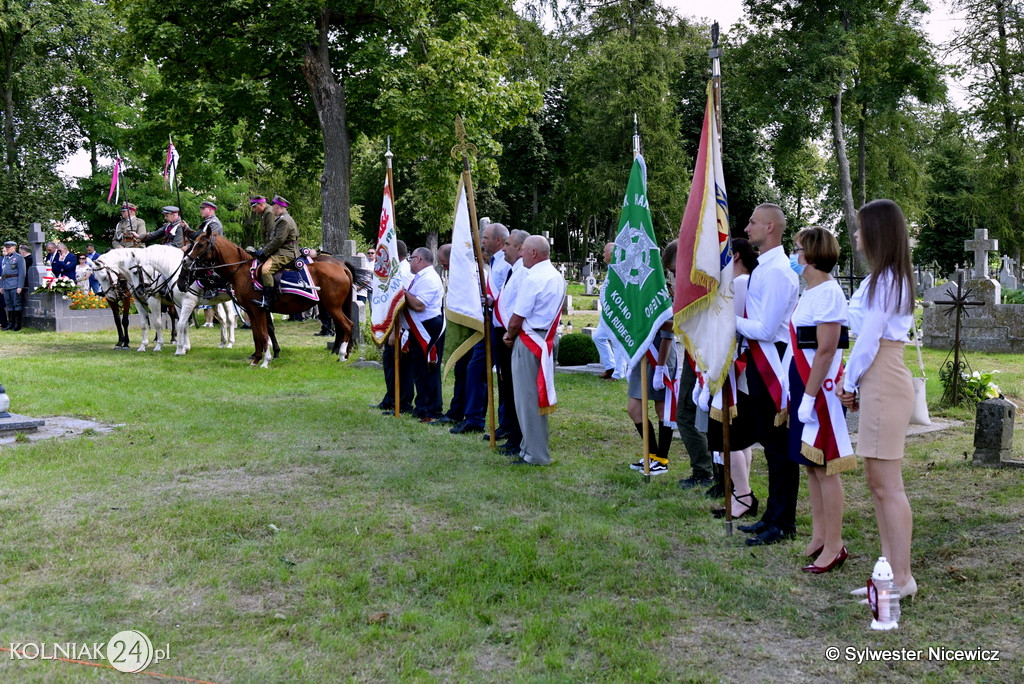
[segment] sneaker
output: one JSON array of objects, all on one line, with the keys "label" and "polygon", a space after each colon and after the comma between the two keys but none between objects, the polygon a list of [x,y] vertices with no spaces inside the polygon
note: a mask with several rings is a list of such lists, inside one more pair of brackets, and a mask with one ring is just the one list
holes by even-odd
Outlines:
[{"label": "sneaker", "polygon": [[[663,474],[668,472],[668,466],[662,462],[651,460],[649,468],[649,473],[651,476]],[[642,473],[642,467],[641,470]]]},{"label": "sneaker", "polygon": [[[644,467],[644,460],[640,458],[637,462],[629,464],[630,468],[636,471],[643,471]],[[652,460],[652,464],[654,463]]]}]

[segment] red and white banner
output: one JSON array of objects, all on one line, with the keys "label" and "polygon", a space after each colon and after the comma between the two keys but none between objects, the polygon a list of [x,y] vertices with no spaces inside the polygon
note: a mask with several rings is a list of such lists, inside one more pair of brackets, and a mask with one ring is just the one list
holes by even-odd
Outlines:
[{"label": "red and white banner", "polygon": [[383,200],[373,264],[371,266],[373,272],[370,293],[371,327],[375,343],[379,346],[383,344],[393,328],[398,313],[404,302],[405,289],[402,280],[397,248],[397,234],[395,226],[393,196],[389,181],[386,176],[384,187]]}]

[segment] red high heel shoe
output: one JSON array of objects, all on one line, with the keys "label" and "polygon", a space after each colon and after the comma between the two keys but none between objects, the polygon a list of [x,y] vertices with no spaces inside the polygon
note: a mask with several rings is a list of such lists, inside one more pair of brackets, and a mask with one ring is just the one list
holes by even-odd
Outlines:
[{"label": "red high heel shoe", "polygon": [[813,564],[802,567],[803,572],[811,574],[822,574],[840,568],[848,557],[848,552],[845,545],[834,559],[834,560],[826,566],[818,566]]},{"label": "red high heel shoe", "polygon": [[821,554],[824,549],[824,545],[822,545],[810,553],[805,556],[812,559],[812,560],[816,560],[819,555]]}]

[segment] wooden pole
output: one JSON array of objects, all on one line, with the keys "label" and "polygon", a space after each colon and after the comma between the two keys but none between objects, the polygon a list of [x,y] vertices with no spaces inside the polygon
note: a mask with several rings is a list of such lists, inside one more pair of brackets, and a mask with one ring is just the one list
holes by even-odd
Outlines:
[{"label": "wooden pole", "polygon": [[[401,401],[400,363],[401,339],[399,320],[399,316],[404,306],[404,298],[395,309],[395,317],[392,325],[394,342],[394,415],[399,418],[401,411],[400,407]],[[386,174],[388,186],[391,193],[392,208],[394,212],[394,188],[392,166],[393,154],[390,149],[390,135],[387,139],[386,164]],[[397,232],[396,216],[391,218],[395,223]]]},{"label": "wooden pole", "polygon": [[452,155],[461,154],[463,166],[463,177],[467,195],[467,201],[470,217],[473,245],[478,267],[480,291],[484,322],[483,334],[484,338],[487,387],[487,403],[490,443],[492,449],[496,448],[496,436],[494,414],[491,333],[491,321],[488,309],[485,304],[486,300],[486,276],[479,234],[469,159],[469,152],[477,149],[475,145],[466,142],[466,132],[461,116],[457,115],[455,127],[460,144],[452,148]]}]

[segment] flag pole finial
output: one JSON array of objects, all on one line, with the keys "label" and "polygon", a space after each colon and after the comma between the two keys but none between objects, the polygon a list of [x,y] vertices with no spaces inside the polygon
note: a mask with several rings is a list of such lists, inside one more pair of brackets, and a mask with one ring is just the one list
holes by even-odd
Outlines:
[{"label": "flag pole finial", "polygon": [[468,155],[471,153],[476,154],[478,150],[477,146],[466,141],[467,136],[464,124],[461,115],[456,115],[455,124],[455,129],[456,137],[460,143],[452,147],[451,153],[452,157],[457,160],[461,158],[468,168]]},{"label": "flag pole finial", "polygon": [[387,135],[387,147],[385,155],[387,166],[390,170],[392,164],[393,152],[392,154],[390,140],[390,135]]},{"label": "flag pole finial", "polygon": [[634,111],[633,118],[634,129],[633,138],[633,152],[634,158],[641,154],[640,139],[638,128],[638,120],[637,115]]}]

